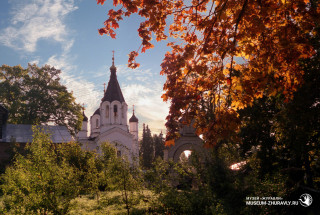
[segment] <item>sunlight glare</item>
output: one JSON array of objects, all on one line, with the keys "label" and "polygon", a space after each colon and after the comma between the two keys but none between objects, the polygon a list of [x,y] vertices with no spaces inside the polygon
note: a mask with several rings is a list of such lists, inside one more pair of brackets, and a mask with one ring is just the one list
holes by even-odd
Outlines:
[{"label": "sunlight glare", "polygon": [[184,153],[187,159],[188,157],[189,159],[190,154],[191,156],[192,151],[188,150],[185,150]]},{"label": "sunlight glare", "polygon": [[246,164],[246,161],[241,161],[243,162],[236,163],[230,166],[230,169],[235,170],[240,170],[241,167]]}]

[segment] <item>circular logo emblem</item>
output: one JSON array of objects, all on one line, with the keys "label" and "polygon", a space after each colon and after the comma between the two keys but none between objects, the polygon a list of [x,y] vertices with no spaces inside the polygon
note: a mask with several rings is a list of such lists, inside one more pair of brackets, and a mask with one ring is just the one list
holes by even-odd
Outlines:
[{"label": "circular logo emblem", "polygon": [[303,194],[302,194],[299,199],[300,204],[305,207],[307,207],[311,205],[313,200],[311,195],[309,194],[305,194],[307,193]]}]

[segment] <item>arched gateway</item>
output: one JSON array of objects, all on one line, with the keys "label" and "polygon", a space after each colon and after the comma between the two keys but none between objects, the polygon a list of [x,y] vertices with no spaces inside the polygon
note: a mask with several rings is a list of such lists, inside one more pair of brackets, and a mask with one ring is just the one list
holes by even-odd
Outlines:
[{"label": "arched gateway", "polygon": [[164,159],[167,160],[171,159],[175,162],[179,162],[181,154],[185,151],[188,150],[196,152],[201,156],[206,156],[207,154],[206,149],[203,148],[203,143],[202,139],[197,136],[193,127],[194,126],[188,125],[190,126],[183,126],[183,127],[180,131],[180,135],[182,136],[176,140],[175,141],[175,145],[172,146],[165,149],[164,154]]}]

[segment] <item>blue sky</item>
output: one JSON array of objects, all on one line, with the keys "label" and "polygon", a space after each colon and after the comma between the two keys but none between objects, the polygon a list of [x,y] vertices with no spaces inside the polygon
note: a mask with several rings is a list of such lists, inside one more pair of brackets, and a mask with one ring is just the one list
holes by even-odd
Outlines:
[{"label": "blue sky", "polygon": [[115,40],[107,36],[99,36],[98,30],[106,19],[108,11],[111,7],[111,1],[107,1],[103,6],[97,5],[95,0],[0,0],[0,65],[4,64],[12,66],[20,64],[24,67],[29,63],[35,63],[40,66],[48,64],[62,70],[61,78],[63,82],[74,95],[79,103],[85,103],[86,114],[89,118],[98,107],[103,96],[103,84],[108,82],[110,73],[109,68],[112,62],[112,50],[115,50],[115,63],[117,67],[118,80],[129,108],[128,117],[131,117],[133,103],[135,107],[135,114],[139,118],[140,132],[142,123],[148,124],[153,133],[165,132],[165,118],[168,113],[169,104],[163,102],[161,98],[165,77],[160,76],[160,65],[165,53],[168,49],[165,43],[157,43],[154,39],[155,48],[139,56],[137,60],[141,65],[139,69],[134,70],[127,68],[128,55],[130,51],[137,50],[140,45],[140,39],[137,31],[141,18],[133,16],[120,22],[120,29],[116,30],[117,36]]}]

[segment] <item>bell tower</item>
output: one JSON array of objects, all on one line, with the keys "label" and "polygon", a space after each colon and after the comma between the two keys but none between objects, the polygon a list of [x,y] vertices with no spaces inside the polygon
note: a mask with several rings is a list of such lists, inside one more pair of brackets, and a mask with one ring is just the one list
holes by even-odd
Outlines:
[{"label": "bell tower", "polygon": [[107,88],[104,93],[104,96],[101,101],[100,106],[100,121],[101,123],[100,128],[100,132],[102,133],[116,127],[120,128],[125,131],[128,131],[127,118],[127,105],[124,99],[119,83],[117,79],[117,69],[114,62],[114,52],[113,50],[112,65],[110,68],[110,77]]},{"label": "bell tower", "polygon": [[131,118],[129,120],[129,130],[132,135],[134,135],[134,140],[138,141],[138,118],[135,116],[134,111],[134,104],[133,107],[133,114]]},{"label": "bell tower", "polygon": [[99,153],[101,153],[101,144],[108,142],[116,147],[119,156],[126,157],[131,164],[138,164],[139,151],[138,134],[138,119],[135,115],[135,111],[133,108],[133,113],[128,125],[127,119],[128,115],[128,107],[121,90],[117,77],[117,68],[115,65],[114,51],[113,50],[112,62],[108,84],[104,88],[104,94],[99,107],[90,118],[91,131],[90,138],[88,136],[87,145],[82,146],[95,150]]}]

